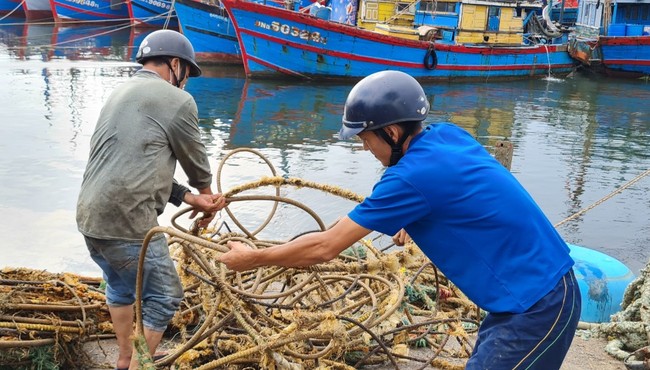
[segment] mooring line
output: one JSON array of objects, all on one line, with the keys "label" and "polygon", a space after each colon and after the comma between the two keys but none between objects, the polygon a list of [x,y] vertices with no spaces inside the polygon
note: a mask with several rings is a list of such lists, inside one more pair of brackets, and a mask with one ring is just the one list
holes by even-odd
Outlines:
[{"label": "mooring line", "polygon": [[620,193],[627,188],[631,186],[649,174],[650,174],[650,169],[648,169],[624,185],[589,206],[577,212],[563,220],[555,224],[554,227],[558,227],[569,221],[574,219],[582,215],[616,195]]}]

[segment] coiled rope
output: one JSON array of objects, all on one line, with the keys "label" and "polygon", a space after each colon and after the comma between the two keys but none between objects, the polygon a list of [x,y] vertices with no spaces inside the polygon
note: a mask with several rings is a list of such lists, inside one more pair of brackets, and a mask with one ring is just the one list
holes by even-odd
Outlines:
[{"label": "coiled rope", "polygon": [[[147,234],[140,257],[136,293],[136,331],[143,341],[141,294],[145,252],[153,235],[163,233],[169,236],[170,249],[178,263],[180,276],[186,287],[184,306],[172,323],[181,333],[178,348],[155,364],[201,369],[261,367],[266,368],[303,369],[328,366],[332,368],[353,369],[364,365],[388,362],[399,370],[399,359],[450,369],[461,369],[472,350],[469,334],[477,329],[483,313],[443,276],[413,243],[402,249],[378,250],[368,239],[360,241],[333,261],[302,269],[266,267],[240,273],[229,271],[217,261],[218,255],[228,251],[227,243],[233,239],[247,244],[252,248],[264,248],[284,242],[257,238],[261,231],[266,229],[282,204],[294,206],[312,217],[320,230],[327,229],[326,223],[306,205],[281,195],[286,186],[312,189],[356,202],[362,202],[362,196],[338,187],[297,178],[279,177],[269,160],[253,149],[241,148],[224,156],[217,173],[217,189],[227,197],[228,206],[224,208],[229,220],[219,219],[213,229],[199,230],[194,223],[188,230],[179,224],[178,218],[192,209],[180,210],[172,219],[172,227],[156,227]],[[234,155],[243,152],[254,153],[269,167],[272,176],[236,186],[224,192],[220,183],[225,162]],[[249,231],[231,208],[236,202],[269,201],[274,205],[259,227]],[[604,198],[560,223],[556,227],[584,213],[636,183],[650,172],[646,171]],[[418,358],[410,355],[408,349],[415,346],[432,347],[431,358]],[[240,194],[263,187],[272,187],[274,195],[244,195]],[[142,343],[141,366],[155,366]],[[238,232],[231,232],[229,222],[237,226]]]},{"label": "coiled rope", "polygon": [[[356,202],[362,201],[363,197],[341,188],[300,179],[278,177],[269,160],[253,149],[239,149],[224,157],[217,173],[217,188],[226,196],[228,221],[240,229],[232,233],[221,219],[216,229],[197,230],[194,226],[186,229],[178,224],[178,218],[192,209],[181,210],[173,218],[171,227],[156,227],[147,234],[140,256],[136,290],[136,330],[141,342],[143,333],[141,299],[144,258],[149,241],[159,233],[166,233],[186,291],[183,308],[172,321],[182,334],[178,347],[168,356],[158,361],[156,365],[173,365],[181,368],[212,369],[230,366],[294,369],[309,369],[325,366],[350,370],[368,364],[387,362],[399,370],[399,359],[444,366],[450,369],[462,369],[472,349],[468,334],[477,329],[482,314],[477,307],[449,282],[413,244],[388,252],[379,251],[368,239],[361,241],[333,261],[302,269],[266,267],[240,273],[229,271],[217,261],[218,255],[229,250],[226,244],[231,240],[241,241],[254,248],[264,248],[283,242],[258,238],[282,204],[294,206],[312,217],[320,230],[327,229],[326,223],[305,204],[281,195],[285,187],[312,189]],[[221,191],[221,173],[226,160],[241,152],[254,153],[269,167],[272,176],[237,186],[226,192]],[[231,208],[236,202],[273,201],[273,207],[261,226],[250,230],[243,226]],[[409,348],[417,345],[433,348],[429,358],[419,358],[409,355]],[[271,187],[275,195],[244,195],[240,194],[261,187]],[[145,368],[152,362],[142,344],[141,363]]]}]

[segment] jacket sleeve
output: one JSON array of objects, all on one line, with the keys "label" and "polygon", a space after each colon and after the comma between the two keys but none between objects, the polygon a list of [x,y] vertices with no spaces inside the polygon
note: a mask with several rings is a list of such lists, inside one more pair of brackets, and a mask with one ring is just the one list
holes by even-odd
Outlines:
[{"label": "jacket sleeve", "polygon": [[178,207],[179,206],[183,203],[183,201],[185,193],[190,192],[190,189],[180,184],[174,179],[173,182],[172,186],[172,190],[168,202]]}]

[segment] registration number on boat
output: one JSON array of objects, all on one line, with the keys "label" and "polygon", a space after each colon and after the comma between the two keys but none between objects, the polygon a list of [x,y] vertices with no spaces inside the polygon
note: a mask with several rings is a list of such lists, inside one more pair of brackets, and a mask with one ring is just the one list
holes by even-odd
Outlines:
[{"label": "registration number on boat", "polygon": [[67,0],[72,3],[73,3],[90,7],[94,8],[98,8],[100,7],[99,4],[94,1],[90,0]]},{"label": "registration number on boat", "polygon": [[145,2],[156,7],[168,10],[171,9],[171,4],[163,2],[164,1],[154,0],[148,0]]},{"label": "registration number on boat", "polygon": [[322,37],[320,33],[316,31],[310,32],[307,30],[299,29],[298,27],[292,26],[275,21],[268,23],[259,20],[255,22],[255,26],[258,27],[276,32],[279,32],[285,35],[288,35],[317,43],[326,44],[327,42],[327,37]]}]

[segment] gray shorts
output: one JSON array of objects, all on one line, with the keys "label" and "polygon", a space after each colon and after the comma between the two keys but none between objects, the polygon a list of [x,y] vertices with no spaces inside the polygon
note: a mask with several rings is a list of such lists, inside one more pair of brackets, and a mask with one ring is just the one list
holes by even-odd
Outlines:
[{"label": "gray shorts", "polygon": [[[142,304],[143,325],[148,329],[160,332],[164,331],[178,309],[183,296],[183,288],[170,255],[166,239],[162,237],[150,241],[145,256],[143,281]],[[107,240],[85,237],[86,244],[92,258],[103,271],[103,277],[107,284],[106,289],[106,301],[109,306],[121,306],[130,305],[135,302],[135,295],[136,281],[140,251],[143,243],[138,242],[119,240]]]}]

